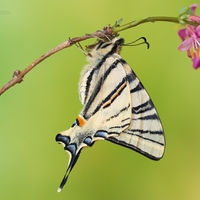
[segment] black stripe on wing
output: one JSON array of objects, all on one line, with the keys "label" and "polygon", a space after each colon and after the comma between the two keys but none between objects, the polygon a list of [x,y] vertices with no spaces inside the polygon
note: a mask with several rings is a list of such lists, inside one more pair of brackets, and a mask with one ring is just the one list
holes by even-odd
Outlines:
[{"label": "black stripe on wing", "polygon": [[160,120],[157,114],[156,113],[154,114],[148,115],[136,118],[134,115],[134,118],[131,120]]},{"label": "black stripe on wing", "polygon": [[149,98],[149,100],[142,104],[134,107],[132,107],[132,112],[133,114],[137,114],[144,113],[151,110],[155,108],[151,100]]},{"label": "black stripe on wing", "polygon": [[136,129],[128,129],[122,132],[129,134],[130,135],[134,135],[141,136],[137,134],[135,134],[135,132],[139,132],[141,134],[149,134],[147,133],[151,134],[155,134],[162,135],[163,133],[163,131],[161,130],[152,131],[150,130]]},{"label": "black stripe on wing", "polygon": [[[124,141],[120,141],[116,138],[111,136],[105,139],[116,144],[118,144],[125,147],[130,148],[128,149],[134,150],[149,158],[153,160],[158,160],[162,157],[158,157],[154,156],[151,154],[147,152],[142,150],[136,146],[130,145],[132,144],[127,143]],[[162,144],[157,144],[163,146],[164,146],[164,144],[160,143]]]},{"label": "black stripe on wing", "polygon": [[[114,115],[110,116],[108,116],[110,117],[105,120],[108,121],[112,120],[112,119],[117,117],[124,112],[125,112],[129,109],[130,105],[130,104],[126,107],[125,107],[120,110],[119,111],[119,112]],[[125,119],[124,119],[120,122],[123,122],[129,120],[130,122],[130,117]]]},{"label": "black stripe on wing", "polygon": [[134,88],[130,90],[130,93],[133,93],[138,92],[144,89],[145,88],[141,87],[140,81],[139,84]]},{"label": "black stripe on wing", "polygon": [[[87,79],[86,83],[85,96],[84,94],[85,98],[84,101],[85,103],[87,98],[91,85],[91,83],[94,77],[95,80],[97,78],[93,76],[99,71],[99,70],[109,57],[110,57],[116,52],[118,45],[119,44],[116,44],[108,43],[108,45],[104,43],[100,43],[101,44],[97,45],[96,51],[97,50],[100,48],[105,48],[109,46],[109,45],[113,45],[112,49],[104,56],[96,66],[92,69],[90,74]],[[123,59],[119,60],[117,61],[123,63]],[[121,41],[122,40],[124,39],[120,39],[120,43]]]},{"label": "black stripe on wing", "polygon": [[[146,93],[148,98],[147,101],[137,106],[133,107],[132,108],[132,113],[135,114],[139,114],[147,112],[145,111],[149,111],[156,108],[155,107],[154,105],[148,94],[143,85],[137,77],[133,70],[131,68],[131,72],[128,74],[127,75],[127,79],[130,84],[135,81],[137,81],[138,82],[134,88],[130,88],[130,93],[144,92]],[[160,120],[159,116],[158,115],[155,110],[155,114],[154,114],[140,118],[145,120],[152,119],[156,119]],[[126,63],[124,60],[123,62],[126,64]]]},{"label": "black stripe on wing", "polygon": [[114,126],[108,128],[110,129],[120,129],[126,127],[130,125],[130,121],[129,123],[121,125],[121,126],[118,125]]},{"label": "black stripe on wing", "polygon": [[[88,108],[89,110],[91,106],[93,101],[94,101],[99,91],[96,93],[95,91],[95,96],[94,94],[93,96],[94,92],[91,96],[89,100],[85,106],[83,114],[84,118],[87,119],[91,116],[93,115],[100,110],[101,107],[108,102],[110,103],[107,105],[110,105],[113,101],[117,99],[117,97],[119,97],[122,92],[126,87],[126,80],[124,77],[121,82],[118,84],[116,88],[109,93],[110,94],[106,96],[96,107],[93,111],[92,113],[88,114],[87,115]],[[109,106],[106,106],[102,108],[104,108],[104,109],[108,107]],[[121,88],[120,92],[117,91]],[[115,96],[114,97],[114,98],[111,97]],[[125,87],[124,85],[125,83]]]},{"label": "black stripe on wing", "polygon": [[[95,114],[106,101],[108,101],[113,94],[117,92],[115,91],[118,90],[122,85],[126,83],[126,79],[124,77],[122,80],[114,90],[103,100],[102,101],[97,107],[94,112],[87,115],[87,113],[96,97],[100,91],[104,82],[112,71],[113,70],[117,67],[120,62],[121,64],[121,60],[116,60],[105,72],[101,77],[98,82],[97,82],[93,92],[91,95],[84,108],[83,115],[85,119],[88,119],[91,115]],[[123,90],[125,88],[124,86]]]}]

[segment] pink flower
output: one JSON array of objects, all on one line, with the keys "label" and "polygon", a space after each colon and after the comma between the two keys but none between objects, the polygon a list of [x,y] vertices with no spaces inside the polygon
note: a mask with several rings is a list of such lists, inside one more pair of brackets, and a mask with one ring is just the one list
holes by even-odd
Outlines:
[{"label": "pink flower", "polygon": [[197,55],[195,54],[193,59],[192,57],[193,67],[195,69],[196,69],[200,67],[200,61],[199,57],[195,56]]},{"label": "pink flower", "polygon": [[[195,26],[187,25],[186,28],[182,29],[178,31],[178,34],[182,41],[182,42],[178,48],[179,51],[187,51],[188,58],[189,57],[190,57],[193,63],[193,68],[196,69],[200,67],[200,25],[196,27]],[[195,15],[192,15],[188,16],[189,21],[200,22],[200,17]],[[194,5],[190,6],[191,9],[194,13],[195,14],[196,9],[198,5],[196,4],[192,4]]]},{"label": "pink flower", "polygon": [[196,4],[192,4],[190,7],[194,14],[196,12],[196,8],[200,5]]}]

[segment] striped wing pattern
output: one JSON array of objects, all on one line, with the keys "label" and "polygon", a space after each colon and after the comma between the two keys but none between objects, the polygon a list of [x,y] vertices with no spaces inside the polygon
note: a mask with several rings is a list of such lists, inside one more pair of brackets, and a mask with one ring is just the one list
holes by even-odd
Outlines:
[{"label": "striped wing pattern", "polygon": [[131,69],[127,63],[123,60],[119,54],[119,50],[125,41],[122,39],[116,38],[111,41],[97,44],[90,54],[88,58],[89,63],[82,72],[79,84],[79,94],[80,100],[83,105],[83,109],[71,127],[71,128],[58,134],[56,137],[56,141],[62,144],[70,156],[68,167],[58,190],[59,192],[66,182],[70,173],[78,158],[82,149],[85,147],[92,146],[96,140],[107,140],[132,149],[154,160],[158,160],[163,156],[165,143],[163,129],[159,117],[149,96],[135,74]]},{"label": "striped wing pattern", "polygon": [[126,73],[128,82],[129,82],[130,91],[131,105],[131,122],[129,127],[116,136],[107,138],[110,141],[132,149],[137,151],[142,154],[150,158],[155,160],[159,160],[163,156],[165,144],[165,140],[162,126],[158,115],[152,101],[141,83],[135,74],[128,65],[124,62],[123,66]]}]

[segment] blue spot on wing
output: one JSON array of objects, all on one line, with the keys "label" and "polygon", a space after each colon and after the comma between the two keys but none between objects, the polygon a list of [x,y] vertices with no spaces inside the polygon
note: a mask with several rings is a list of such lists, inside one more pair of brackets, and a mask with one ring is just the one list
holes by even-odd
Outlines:
[{"label": "blue spot on wing", "polygon": [[87,145],[87,146],[92,147],[92,146],[94,143],[94,141],[92,141],[92,137],[90,136],[89,136],[85,138],[83,142]]},{"label": "blue spot on wing", "polygon": [[61,142],[65,144],[67,146],[70,142],[70,137],[59,134],[57,134],[55,139],[57,142]]},{"label": "blue spot on wing", "polygon": [[92,139],[90,136],[86,138],[85,138],[83,142],[89,146],[91,145]]},{"label": "blue spot on wing", "polygon": [[73,156],[74,156],[78,153],[76,152],[77,148],[76,144],[72,143],[74,144],[70,144],[64,148],[65,150],[69,151],[72,155]]},{"label": "blue spot on wing", "polygon": [[102,130],[97,131],[94,135],[94,137],[100,137],[106,139],[107,137],[107,132]]}]

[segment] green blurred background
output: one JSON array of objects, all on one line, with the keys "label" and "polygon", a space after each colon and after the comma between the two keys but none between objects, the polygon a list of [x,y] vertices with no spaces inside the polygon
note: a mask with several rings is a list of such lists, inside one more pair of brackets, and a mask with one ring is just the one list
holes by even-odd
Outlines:
[{"label": "green blurred background", "polygon": [[[55,142],[55,136],[58,132],[69,128],[79,113],[82,107],[78,99],[77,86],[82,67],[86,64],[85,57],[75,46],[57,53],[40,64],[27,75],[22,83],[15,86],[9,90],[0,97],[0,199],[27,199],[32,200],[39,199],[71,199],[76,200],[109,199],[176,200],[200,200],[200,132],[199,128],[200,106],[198,102],[200,97],[199,87],[200,83],[199,75],[200,71],[192,69],[192,64],[185,54],[176,50],[181,41],[177,35],[177,24],[159,22],[146,24],[121,32],[121,36],[128,42],[132,41],[144,35],[152,45],[148,51],[145,46],[123,48],[122,57],[129,63],[143,83],[154,102],[161,118],[165,130],[167,145],[164,157],[158,162],[150,160],[133,151],[108,142],[97,142],[94,146],[83,151],[64,188],[60,194],[56,192],[68,164],[68,155],[64,152],[63,147]],[[125,23],[146,16],[177,16],[179,9],[186,5],[197,3],[190,0],[147,1],[139,0],[113,1],[61,0],[51,2],[46,0],[23,0],[11,1],[0,0],[0,86],[4,85],[11,77],[14,70],[23,69],[40,56],[59,44],[71,37],[79,36],[99,30],[105,25],[110,24],[123,17]],[[88,40],[81,45],[84,46],[90,44],[95,40]]]}]

